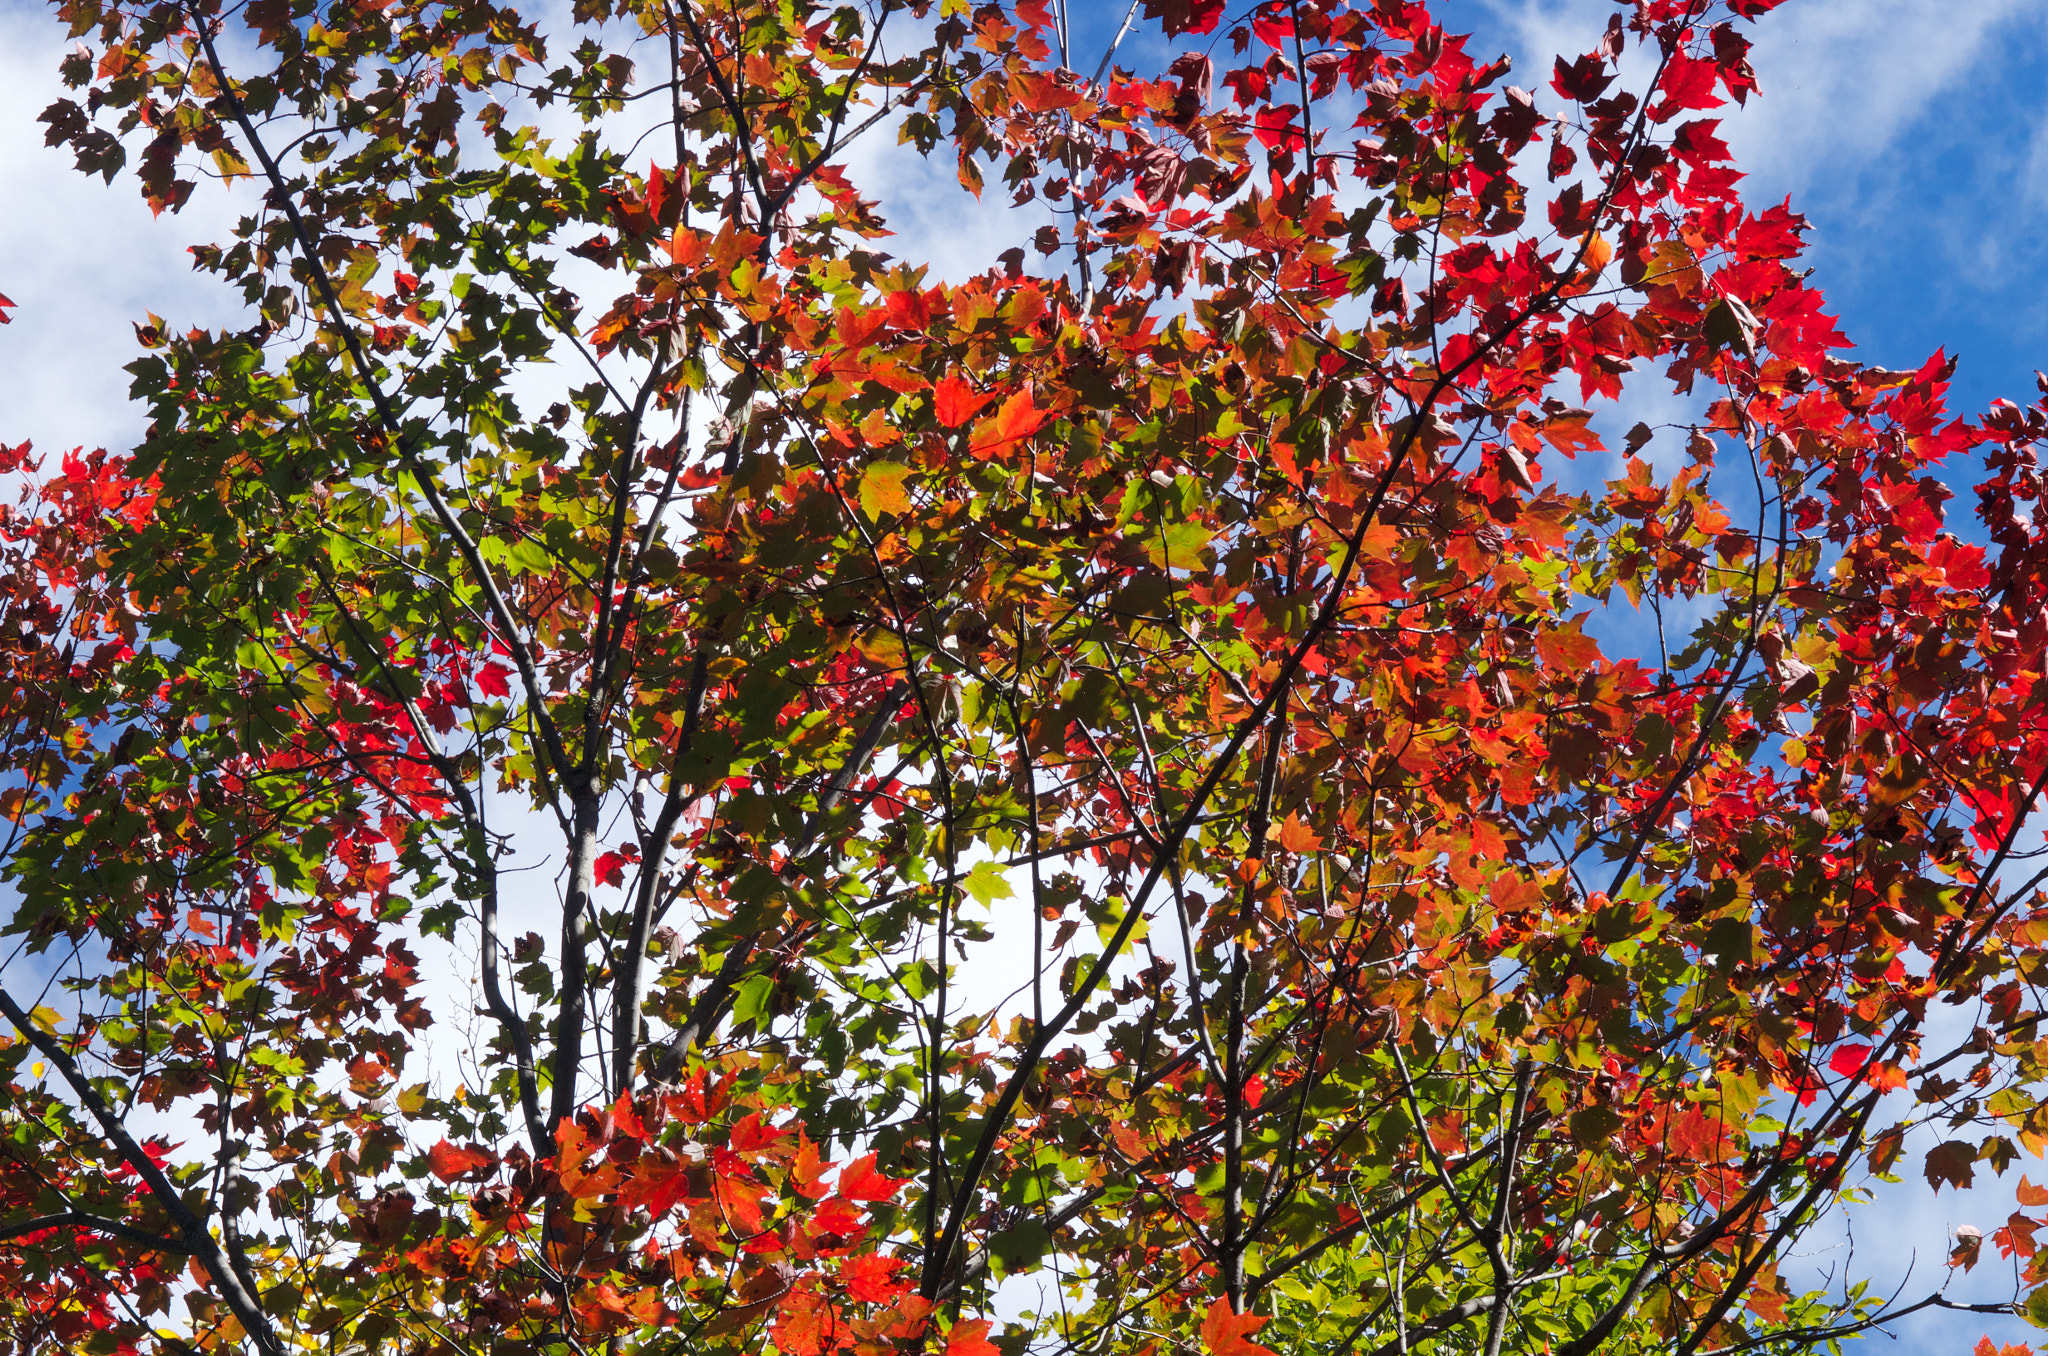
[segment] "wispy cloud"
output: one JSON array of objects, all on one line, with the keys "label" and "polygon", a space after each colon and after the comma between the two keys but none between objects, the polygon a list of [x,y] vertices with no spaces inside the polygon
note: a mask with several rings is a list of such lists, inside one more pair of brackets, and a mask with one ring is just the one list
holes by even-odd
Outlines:
[{"label": "wispy cloud", "polygon": [[125,400],[130,377],[120,369],[140,353],[131,325],[153,310],[177,326],[227,324],[239,314],[240,298],[210,277],[193,273],[186,245],[227,235],[236,212],[254,205],[251,191],[200,193],[182,216],[153,219],[130,179],[109,184],[76,173],[69,154],[42,146],[37,116],[52,100],[66,95],[55,69],[69,43],[59,25],[38,5],[0,3],[0,202],[0,291],[18,304],[13,323],[0,329],[0,437],[12,443],[29,436],[46,452],[77,445],[127,446],[139,436],[143,415]]},{"label": "wispy cloud", "polygon": [[2048,27],[2048,11],[2035,0],[1859,0],[1853,4],[1788,3],[1757,23],[1753,56],[1763,97],[1727,119],[1727,137],[1739,163],[1760,188],[1774,196],[1829,197],[1845,188],[1845,179],[1912,151],[1910,139],[1917,126],[1952,101],[1967,101],[1988,57],[2003,43],[2038,39]]},{"label": "wispy cloud", "polygon": [[[1762,98],[1726,109],[1724,132],[1755,192],[1803,197],[1837,191],[1847,176],[1902,152],[1908,134],[1944,100],[1969,100],[1971,83],[1998,44],[2035,39],[2048,29],[2048,10],[2035,0],[1858,0],[1852,4],[1792,0],[1750,27]],[[1517,78],[1540,89],[1548,79],[1550,58],[1586,51],[1617,6],[1610,0],[1477,0],[1473,4],[1445,6],[1446,17],[1463,18],[1515,55]]]}]

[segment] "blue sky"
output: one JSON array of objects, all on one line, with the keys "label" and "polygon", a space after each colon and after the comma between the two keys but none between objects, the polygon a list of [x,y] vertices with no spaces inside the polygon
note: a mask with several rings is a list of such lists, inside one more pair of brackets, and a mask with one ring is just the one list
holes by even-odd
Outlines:
[{"label": "blue sky", "polygon": [[[1789,198],[1812,222],[1807,263],[1862,360],[1886,367],[1916,367],[1938,348],[1959,356],[1951,409],[1973,414],[2001,395],[2024,405],[2037,397],[2033,369],[2048,366],[2048,313],[2038,301],[2048,276],[2048,7],[2037,0],[1793,0],[1756,25],[1753,55],[1763,97],[1728,113],[1723,130],[1747,173],[1745,196],[1754,207]],[[1918,1178],[1917,1160],[1907,1159],[1904,1182],[1841,1217],[1794,1261],[1812,1274],[1844,1265],[1843,1242],[1854,1232],[1853,1269],[1914,1300],[1940,1285],[1943,1253],[1952,1227],[1971,1223],[1989,1236],[2009,1209],[2013,1180],[1980,1179],[1976,1191],[1935,1195]],[[1515,83],[1541,86],[1552,52],[1584,51],[1612,6],[1575,0],[1473,0],[1455,5],[1486,47],[1515,55]],[[2019,1320],[1927,1312],[1896,1326],[1897,1344],[1876,1333],[1851,1345],[1860,1356],[1891,1350],[1964,1354],[1986,1332],[2005,1342],[2038,1342],[2041,1335]],[[1990,1301],[2009,1295],[2012,1275],[1986,1248],[1986,1262],[1946,1287],[1956,1300]],[[1949,509],[1963,518],[1974,501],[1960,497]],[[2042,1164],[2019,1165],[2040,1181]]]},{"label": "blue sky", "polygon": [[[2048,4],[2041,0],[1794,0],[1759,24],[1756,60],[1764,97],[1730,116],[1725,130],[1747,170],[1752,204],[1790,198],[1815,224],[1810,264],[1864,360],[1911,368],[1939,347],[1960,355],[1955,408],[1974,412],[1996,396],[2032,401],[2035,367],[2048,367],[2048,110]],[[240,203],[202,192],[183,216],[152,219],[128,182],[107,187],[74,175],[65,156],[43,149],[35,114],[60,92],[53,71],[68,42],[41,4],[0,0],[0,264],[0,290],[17,302],[16,323],[0,328],[0,439],[31,437],[48,453],[82,443],[123,446],[140,434],[141,414],[126,404],[123,365],[136,354],[131,325],[153,311],[179,326],[237,322],[233,299],[189,268],[185,245],[224,236]],[[1475,31],[1477,51],[1507,51],[1517,58],[1511,82],[1543,89],[1552,53],[1585,51],[1612,6],[1595,0],[1440,0],[1445,22]],[[2003,1215],[1994,1190],[1936,1199],[1909,1185],[1859,1213],[1860,1258],[1896,1274],[1917,1252],[1916,1294],[1937,1274],[1949,1227],[1972,1222],[1989,1234]],[[980,267],[979,242],[1016,229],[991,202],[979,214],[899,218],[897,253]],[[1901,1330],[1907,1350],[1965,1352],[1987,1325],[1978,1318],[1931,1317]],[[1074,64],[1089,71],[1123,5],[1070,0],[1084,38]],[[1957,1294],[1995,1294],[1998,1265],[1990,1261]],[[2029,1330],[2016,1321],[1990,1327],[2007,1341],[2028,1340]],[[1133,53],[1152,59],[1160,47],[1143,42]],[[1886,1349],[1880,1337],[1859,1345],[1867,1353]]]},{"label": "blue sky", "polygon": [[[1759,160],[1752,197],[1789,193],[1814,222],[1814,275],[1869,362],[1911,367],[1942,345],[1961,357],[1954,394],[1962,408],[1980,409],[1998,395],[2026,404],[2036,397],[2034,369],[2048,366],[2048,311],[2039,303],[2048,274],[2048,235],[2041,230],[2048,203],[2048,123],[2043,122],[2043,98],[2048,92],[2048,7],[1975,1],[1924,6],[1859,81],[1855,49],[1833,25],[1801,24],[1801,11],[1868,12],[1878,25],[1908,6],[1875,4],[1802,5],[1795,2],[1763,25],[1765,79],[1783,83],[1808,116],[1825,118],[1829,96],[1843,97],[1846,126],[1832,134],[1801,130],[1814,155],[1799,156],[1797,143]],[[1760,124],[1745,150],[1786,122],[1759,105]],[[1910,39],[1930,40],[1923,54]]]}]

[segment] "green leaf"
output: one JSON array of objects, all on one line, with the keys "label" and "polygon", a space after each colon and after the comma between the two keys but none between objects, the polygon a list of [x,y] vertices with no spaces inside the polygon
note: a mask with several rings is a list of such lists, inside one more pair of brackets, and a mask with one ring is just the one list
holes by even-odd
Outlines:
[{"label": "green leaf", "polygon": [[1014,890],[1007,878],[1005,872],[992,861],[982,861],[961,879],[962,886],[975,901],[985,907],[1000,899],[1008,899],[1014,897]]},{"label": "green leaf", "polygon": [[736,1022],[764,1023],[772,1013],[772,1004],[776,986],[773,976],[763,974],[752,976],[740,986],[734,1000],[733,1015]]},{"label": "green leaf", "polygon": [[1573,1140],[1583,1148],[1591,1148],[1605,1142],[1622,1124],[1620,1116],[1607,1107],[1596,1105],[1581,1108],[1569,1117]]}]

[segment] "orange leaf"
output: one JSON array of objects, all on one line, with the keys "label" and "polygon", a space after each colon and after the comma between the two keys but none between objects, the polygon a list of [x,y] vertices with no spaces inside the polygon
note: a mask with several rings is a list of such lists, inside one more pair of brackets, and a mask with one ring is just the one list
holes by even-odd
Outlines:
[{"label": "orange leaf", "polygon": [[1218,1297],[1206,1312],[1202,1325],[1203,1343],[1212,1356],[1276,1356],[1271,1350],[1247,1339],[1270,1320],[1263,1316],[1233,1313],[1227,1298]]},{"label": "orange leaf", "polygon": [[1588,240],[1582,267],[1585,277],[1590,278],[1599,274],[1613,258],[1613,245],[1597,232],[1592,234]]},{"label": "orange leaf", "polygon": [[1571,621],[1570,626],[1541,630],[1537,636],[1536,647],[1539,658],[1545,666],[1576,676],[1592,668],[1599,659],[1600,651],[1597,641],[1583,633],[1584,615]]},{"label": "orange leaf", "polygon": [[474,1146],[460,1148],[443,1138],[428,1153],[429,1169],[443,1181],[451,1183],[462,1177],[495,1164],[495,1156],[488,1151]]},{"label": "orange leaf", "polygon": [[1745,1307],[1766,1322],[1776,1324],[1785,1322],[1785,1305],[1791,1297],[1783,1281],[1774,1275],[1766,1282],[1760,1280],[1752,1285],[1745,1301]]},{"label": "orange leaf", "polygon": [[903,483],[913,470],[909,466],[894,462],[876,462],[865,468],[859,487],[859,498],[862,509],[872,518],[878,518],[885,514],[903,514],[911,508],[911,501]]},{"label": "orange leaf", "polygon": [[1949,1262],[1950,1267],[1961,1266],[1966,1272],[1973,1269],[1981,1255],[1982,1232],[1973,1226],[1960,1225],[1955,1228]]},{"label": "orange leaf", "polygon": [[912,288],[886,293],[885,302],[890,324],[905,330],[922,331],[930,325],[933,314],[933,308],[927,296]]},{"label": "orange leaf", "polygon": [[1601,450],[1604,446],[1599,437],[1587,427],[1588,416],[1582,412],[1573,412],[1555,417],[1547,422],[1542,429],[1543,438],[1568,457],[1575,457],[1581,449]]},{"label": "orange leaf", "polygon": [[841,1170],[838,1180],[838,1195],[849,1200],[887,1200],[893,1198],[897,1191],[909,1179],[893,1179],[875,1170],[877,1155],[870,1153],[848,1164]]},{"label": "orange leaf", "polygon": [[812,1228],[816,1234],[829,1234],[850,1237],[861,1231],[862,1223],[861,1217],[856,1207],[845,1199],[833,1198],[820,1202],[812,1217]]},{"label": "orange leaf", "polygon": [[1313,852],[1322,845],[1322,840],[1298,815],[1290,813],[1276,833],[1276,841],[1283,850],[1294,853],[1304,853]]},{"label": "orange leaf", "polygon": [[1023,108],[1031,112],[1047,112],[1071,107],[1081,101],[1081,95],[1050,78],[1030,71],[1019,72],[1013,82],[1013,90]]},{"label": "orange leaf", "polygon": [[799,1129],[799,1144],[791,1172],[791,1182],[800,1194],[811,1199],[818,1199],[827,1190],[820,1180],[828,1165],[823,1162],[815,1144]]},{"label": "orange leaf", "polygon": [[967,383],[954,373],[948,373],[937,385],[934,392],[934,413],[941,423],[950,428],[957,428],[968,420],[993,398],[990,394],[978,393]]},{"label": "orange leaf", "polygon": [[945,1350],[947,1356],[1000,1356],[999,1348],[987,1340],[986,1335],[991,1325],[990,1320],[979,1319],[957,1322],[949,1333]]},{"label": "orange leaf", "polygon": [[810,1292],[799,1289],[789,1294],[782,1304],[772,1331],[775,1345],[789,1356],[819,1356],[827,1347],[837,1327],[837,1316],[828,1301]]},{"label": "orange leaf", "polygon": [[1006,399],[994,418],[977,426],[970,444],[970,451],[977,459],[988,460],[1032,435],[1048,420],[1049,414],[1034,407],[1029,386]]},{"label": "orange leaf", "polygon": [[785,1151],[790,1134],[789,1127],[772,1127],[763,1122],[758,1112],[748,1114],[735,1124],[729,1137],[728,1146],[733,1152],[746,1154]]},{"label": "orange leaf", "polygon": [[869,1254],[846,1258],[840,1267],[839,1279],[847,1294],[857,1300],[869,1303],[889,1303],[906,1289],[906,1284],[895,1279],[895,1274],[902,1264],[896,1259]]},{"label": "orange leaf", "polygon": [[834,320],[838,338],[851,355],[875,342],[876,336],[889,325],[889,312],[881,307],[863,311],[841,309]]},{"label": "orange leaf", "polygon": [[622,1094],[610,1109],[615,1133],[629,1138],[645,1140],[650,1136],[629,1095]]}]

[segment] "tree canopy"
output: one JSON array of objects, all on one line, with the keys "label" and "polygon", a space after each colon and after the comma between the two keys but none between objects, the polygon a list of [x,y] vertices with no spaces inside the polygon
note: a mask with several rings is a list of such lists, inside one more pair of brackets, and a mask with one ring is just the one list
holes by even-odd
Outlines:
[{"label": "tree canopy", "polygon": [[[129,373],[151,423],[132,450],[0,456],[19,501],[0,518],[0,789],[13,951],[0,995],[0,1337],[16,1351],[1039,1356],[1807,1351],[1927,1307],[2048,1317],[2047,1190],[2020,1176],[2005,1227],[1956,1236],[1949,1277],[1990,1249],[2016,1260],[2009,1302],[1890,1292],[1790,1257],[1844,1200],[1908,1175],[1960,1187],[2048,1149],[2037,977],[2048,921],[2026,827],[2048,782],[2048,545],[2033,520],[2048,403],[1952,415],[1944,354],[1909,372],[1860,364],[1800,264],[1805,221],[1789,206],[1745,203],[1718,118],[1760,94],[1747,54],[1765,0],[1636,0],[1526,89],[1416,0],[1146,0],[1085,51],[1063,0],[582,0],[523,12],[484,0],[60,0],[75,39],[47,139],[164,212],[221,192],[248,214],[192,258],[247,303],[241,330],[145,319]],[[903,188],[1011,202],[1014,246],[951,278],[887,223]],[[1691,423],[1606,427],[1649,384],[1689,400]]]}]

